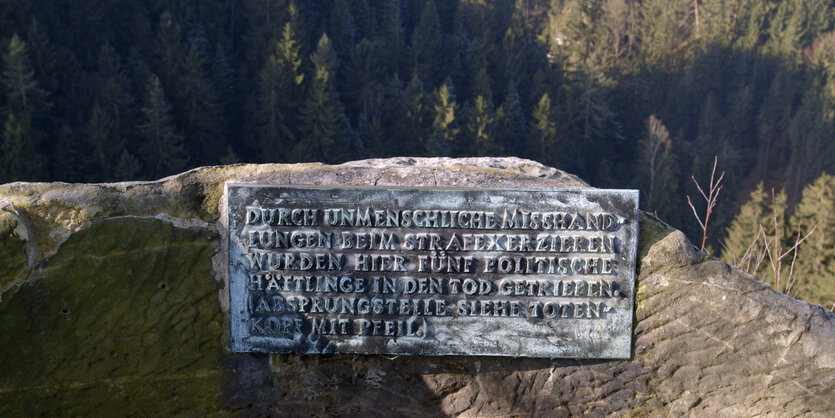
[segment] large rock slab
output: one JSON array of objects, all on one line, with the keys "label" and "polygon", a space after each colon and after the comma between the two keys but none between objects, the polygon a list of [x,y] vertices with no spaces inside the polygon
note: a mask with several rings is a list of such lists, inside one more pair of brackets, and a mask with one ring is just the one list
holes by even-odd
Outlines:
[{"label": "large rock slab", "polygon": [[617,414],[642,415],[830,415],[835,407],[835,317],[821,307],[794,300],[712,258],[695,251],[684,235],[649,215],[642,217],[632,360],[559,360],[494,357],[399,357],[350,355],[234,354],[228,351],[227,295],[221,205],[224,181],[309,185],[416,186],[561,188],[586,187],[582,180],[558,170],[517,158],[451,159],[397,159],[357,161],[333,167],[319,164],[279,165],[242,165],[200,168],[158,181],[104,184],[12,183],[0,187],[0,415],[121,415],[352,414],[445,416]]}]

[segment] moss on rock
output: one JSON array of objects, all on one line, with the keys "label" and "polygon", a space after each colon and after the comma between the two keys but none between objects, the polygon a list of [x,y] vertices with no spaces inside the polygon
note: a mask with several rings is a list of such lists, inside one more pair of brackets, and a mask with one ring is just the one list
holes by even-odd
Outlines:
[{"label": "moss on rock", "polygon": [[201,415],[215,411],[221,388],[222,316],[216,297],[216,285],[212,278],[210,260],[217,239],[211,231],[196,229],[180,229],[157,219],[115,218],[95,222],[88,228],[73,235],[23,284],[6,295],[0,303],[0,333],[3,337],[0,352],[0,415],[140,415],[167,415],[186,412],[190,415]]}]

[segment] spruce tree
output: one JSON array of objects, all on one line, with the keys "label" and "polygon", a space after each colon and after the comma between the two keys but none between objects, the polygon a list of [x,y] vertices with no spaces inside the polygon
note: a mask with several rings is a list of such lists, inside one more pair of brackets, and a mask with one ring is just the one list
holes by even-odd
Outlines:
[{"label": "spruce tree", "polygon": [[[751,192],[749,200],[741,206],[738,213],[727,229],[727,237],[724,241],[724,248],[721,254],[721,258],[730,264],[738,266],[744,271],[752,273],[759,256],[762,261],[758,275],[762,280],[776,284],[777,279],[773,268],[769,266],[770,261],[776,263],[776,259],[794,244],[787,237],[786,206],[786,195],[784,191],[766,193],[761,182],[755,190]],[[789,274],[788,267],[780,270],[780,280],[784,279]],[[766,251],[771,252],[771,258],[766,256]],[[783,264],[788,265],[784,259]]]},{"label": "spruce tree", "polygon": [[85,156],[88,179],[94,181],[108,181],[113,180],[113,169],[124,142],[117,129],[115,118],[110,114],[107,109],[96,103],[93,108],[90,119],[84,128],[84,140],[87,146],[87,152]]},{"label": "spruce tree", "polygon": [[382,0],[378,6],[380,15],[380,20],[378,24],[380,33],[378,38],[382,44],[381,52],[383,50],[389,59],[381,60],[387,73],[392,74],[403,74],[401,69],[405,68],[404,61],[406,59],[404,33],[399,6],[397,0]]},{"label": "spruce tree", "polygon": [[467,106],[465,124],[462,144],[464,149],[458,152],[463,155],[474,154],[478,156],[486,156],[495,155],[498,151],[496,142],[495,131],[495,113],[492,102],[479,95],[472,103]]},{"label": "spruce tree", "polygon": [[333,0],[327,20],[327,32],[332,43],[332,46],[340,62],[347,63],[351,54],[355,41],[356,28],[354,24],[350,9],[346,0]]},{"label": "spruce tree", "polygon": [[416,76],[412,78],[409,84],[405,88],[396,74],[387,84],[385,104],[387,110],[383,117],[386,133],[383,148],[386,155],[422,155],[424,151],[428,125],[431,121],[425,101],[425,95],[422,84]]},{"label": "spruce tree", "polygon": [[379,112],[380,102],[382,98],[382,86],[380,85],[381,71],[384,67],[383,62],[380,61],[382,55],[380,51],[378,42],[363,38],[355,47],[351,55],[349,64],[347,68],[346,82],[343,92],[347,98],[347,103],[352,104],[353,111],[352,116],[362,114],[373,115]]},{"label": "spruce tree", "polygon": [[197,45],[189,45],[183,58],[183,73],[178,84],[183,98],[182,103],[182,126],[185,135],[188,152],[195,164],[207,164],[214,163],[223,154],[225,142],[224,133],[224,114],[215,88],[212,84],[207,69],[207,64]]},{"label": "spruce tree", "polygon": [[807,301],[814,303],[831,303],[835,298],[835,294],[827,293],[827,287],[831,288],[831,283],[835,283],[835,177],[825,173],[803,189],[802,197],[799,202],[791,219],[791,234],[795,235],[799,233],[805,235],[814,228],[816,229],[799,248],[795,269],[796,282],[791,293]]},{"label": "spruce tree", "polygon": [[135,157],[125,149],[123,149],[114,167],[113,174],[114,179],[118,181],[125,181],[136,180],[141,175],[142,167],[138,159]]},{"label": "spruce tree", "polygon": [[498,137],[501,140],[504,153],[511,155],[520,156],[525,155],[527,132],[527,121],[521,104],[521,100],[515,85],[511,83],[508,86],[504,101],[497,111]]},{"label": "spruce tree", "polygon": [[183,143],[183,137],[178,131],[171,117],[169,104],[159,78],[154,75],[148,81],[146,91],[147,96],[145,104],[142,108],[143,122],[138,126],[141,142],[140,148],[147,174],[153,178],[158,178],[179,172],[185,168],[189,159]]},{"label": "spruce tree", "polygon": [[453,144],[457,137],[459,130],[456,121],[456,111],[458,108],[453,90],[450,86],[451,82],[447,81],[434,91],[433,96],[433,111],[434,115],[432,126],[427,144],[427,153],[431,156],[447,156],[451,155]]},{"label": "spruce tree", "polygon": [[258,107],[255,115],[258,152],[261,161],[268,162],[286,161],[291,156],[291,152],[297,141],[298,108],[301,100],[304,75],[301,71],[301,57],[292,24],[288,22],[284,26],[281,38],[275,45],[274,50],[267,59],[258,76]]},{"label": "spruce tree", "polygon": [[336,162],[346,158],[348,151],[337,146],[338,141],[342,140],[349,132],[344,115],[344,110],[334,85],[338,61],[327,35],[323,34],[318,43],[316,51],[310,56],[313,64],[313,72],[304,101],[301,106],[300,125],[300,140],[295,148],[296,159],[300,161],[315,161]]},{"label": "spruce tree", "polygon": [[45,97],[45,93],[40,87],[29,59],[26,44],[16,33],[9,41],[4,57],[1,83],[6,96],[6,114],[14,113],[19,116],[24,114],[30,116],[37,110]]},{"label": "spruce tree", "polygon": [[528,85],[529,80],[525,73],[531,62],[530,42],[531,38],[525,25],[523,13],[524,6],[521,0],[517,0],[514,5],[510,23],[502,39],[502,54],[504,59],[503,66],[503,79],[505,83],[513,83],[518,86],[521,84]]},{"label": "spruce tree", "polygon": [[548,94],[544,92],[533,111],[532,116],[531,126],[529,130],[526,148],[526,155],[531,158],[548,164],[552,164],[557,161],[557,157],[555,153],[556,129],[556,122],[554,121],[551,100]]},{"label": "spruce tree", "polygon": [[432,81],[442,79],[441,73],[438,60],[441,55],[441,45],[443,38],[440,26],[436,5],[434,0],[428,0],[424,5],[420,18],[411,36],[410,43],[410,49],[411,65],[414,72],[423,80]]},{"label": "spruce tree", "polygon": [[35,118],[39,117],[47,107],[46,94],[40,87],[29,59],[26,43],[15,34],[10,40],[4,55],[2,73],[0,80],[5,96],[5,105],[1,113],[3,122],[2,143],[0,143],[0,178],[6,181],[29,180],[37,180],[45,174],[43,157],[36,151],[44,136],[35,123]]},{"label": "spruce tree", "polygon": [[245,26],[244,35],[246,50],[246,57],[245,62],[254,74],[263,64],[264,58],[268,56],[272,40],[279,38],[284,22],[293,14],[298,12],[297,7],[289,0],[242,0],[241,3]]},{"label": "spruce tree", "polygon": [[30,181],[39,179],[43,174],[42,158],[36,154],[33,146],[32,129],[29,119],[25,115],[21,120],[12,113],[9,113],[3,126],[2,139],[0,146],[0,182],[9,182],[23,180]]},{"label": "spruce tree", "polygon": [[720,258],[730,264],[739,266],[746,271],[745,265],[740,266],[740,263],[747,253],[757,254],[762,248],[762,239],[754,240],[760,232],[760,228],[766,223],[768,214],[767,207],[767,195],[763,189],[763,184],[759,183],[755,189],[751,192],[749,198],[740,208],[737,214],[727,229],[727,236],[724,241],[724,247]]}]

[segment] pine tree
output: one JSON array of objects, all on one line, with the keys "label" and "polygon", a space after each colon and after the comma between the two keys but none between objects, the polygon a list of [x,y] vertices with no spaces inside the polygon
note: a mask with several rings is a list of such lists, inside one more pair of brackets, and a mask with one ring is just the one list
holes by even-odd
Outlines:
[{"label": "pine tree", "polygon": [[404,52],[406,47],[404,37],[404,32],[401,19],[400,10],[397,0],[382,0],[378,6],[380,13],[379,27],[381,32],[378,38],[382,43],[381,51],[385,52],[388,58],[381,61],[385,67],[385,72],[391,74],[403,74],[402,72],[405,56]]},{"label": "pine tree", "polygon": [[460,154],[474,154],[478,156],[488,156],[497,154],[497,147],[495,133],[495,114],[492,102],[482,96],[477,96],[473,103],[469,105],[465,112],[466,118],[462,144],[464,149],[459,151]]},{"label": "pine tree", "polygon": [[456,111],[458,107],[453,90],[450,86],[451,82],[447,81],[434,91],[433,98],[434,103],[433,108],[434,117],[427,146],[427,151],[430,156],[450,156],[453,144],[457,137],[459,130],[456,121]]},{"label": "pine tree", "polygon": [[163,86],[169,90],[173,90],[182,71],[182,59],[185,48],[185,43],[183,39],[183,31],[180,25],[175,19],[175,17],[170,11],[166,10],[161,14],[157,31],[156,40],[156,50],[159,54],[158,59],[159,65],[157,71]]},{"label": "pine tree", "polygon": [[443,37],[440,26],[436,5],[434,0],[427,0],[421,13],[419,22],[412,33],[410,41],[410,49],[411,65],[414,72],[418,75],[421,80],[427,80],[432,81],[442,79],[445,75],[441,76],[438,59],[441,57],[441,45]]},{"label": "pine tree", "polygon": [[215,87],[211,82],[207,69],[207,64],[198,45],[193,44],[188,46],[187,51],[183,59],[183,72],[178,83],[182,98],[182,114],[180,118],[185,136],[188,152],[195,164],[209,164],[217,161],[223,153],[225,144],[224,131],[224,114]]},{"label": "pine tree", "polygon": [[[727,236],[724,241],[724,247],[720,258],[730,264],[739,266],[746,254],[758,254],[762,249],[762,240],[754,240],[760,234],[760,228],[767,223],[768,209],[767,195],[763,189],[763,185],[761,182],[751,193],[748,200],[741,206],[738,213],[730,225],[726,230]],[[753,265],[753,261],[748,264]],[[747,270],[743,264],[743,269]]]},{"label": "pine tree", "polygon": [[[758,276],[767,281],[771,280],[775,285],[777,280],[775,269],[768,263],[773,262],[788,249],[786,213],[786,194],[782,191],[776,194],[772,188],[771,195],[764,191],[761,182],[751,194],[749,200],[743,204],[738,213],[727,229],[727,237],[724,241],[724,248],[721,254],[721,258],[730,264],[739,266],[742,270],[753,274],[755,266],[760,263]],[[788,269],[781,269],[780,274],[780,281],[788,275]],[[770,259],[766,253],[771,253]]]},{"label": "pine tree", "polygon": [[29,60],[26,43],[15,33],[10,40],[4,57],[2,77],[0,81],[6,96],[6,114],[13,113],[17,115],[31,115],[39,108],[46,93],[41,89]]},{"label": "pine tree", "polygon": [[497,111],[498,138],[503,141],[502,146],[505,154],[520,156],[525,155],[527,132],[527,121],[521,103],[521,99],[515,86],[511,83],[508,87],[505,100]]},{"label": "pine tree", "polygon": [[511,17],[510,24],[504,34],[502,41],[502,55],[504,59],[503,66],[503,80],[507,83],[512,83],[518,86],[522,83],[526,85],[529,83],[529,77],[526,77],[526,69],[529,68],[532,60],[530,42],[531,38],[524,21],[524,6],[521,0],[516,0]]},{"label": "pine tree", "polygon": [[380,59],[382,55],[379,50],[379,44],[364,37],[355,47],[351,55],[350,62],[347,68],[346,84],[343,91],[348,98],[348,104],[353,103],[353,115],[363,114],[374,115],[379,112],[383,93],[383,88],[378,79],[382,78],[380,73],[384,66]]},{"label": "pine tree", "polygon": [[788,134],[791,146],[790,150],[791,154],[789,166],[792,196],[799,196],[802,185],[811,182],[816,176],[834,163],[833,152],[833,138],[832,125],[824,117],[824,111],[825,107],[820,84],[814,81],[802,99],[801,104],[789,125]]},{"label": "pine tree", "polygon": [[84,165],[82,154],[85,152],[77,145],[83,141],[76,137],[76,132],[72,129],[68,123],[64,123],[59,130],[54,152],[51,156],[51,160],[50,164],[52,179],[68,182],[79,182],[85,180],[82,171],[79,167]]},{"label": "pine tree", "polygon": [[814,303],[831,303],[835,298],[835,294],[827,294],[826,288],[830,287],[829,283],[835,282],[835,177],[824,173],[813,182],[805,187],[800,200],[791,219],[791,233],[806,235],[815,227],[814,231],[799,248],[795,269],[797,280],[792,293],[805,300]]},{"label": "pine tree", "polygon": [[93,108],[91,117],[84,129],[84,140],[87,146],[86,162],[87,170],[87,178],[96,181],[108,181],[113,179],[113,170],[117,157],[122,149],[124,140],[118,132],[115,120],[105,108],[96,103]]},{"label": "pine tree", "polygon": [[281,39],[276,43],[274,50],[267,59],[258,77],[258,107],[255,114],[258,151],[259,156],[263,162],[286,161],[291,155],[291,151],[297,142],[298,108],[302,98],[302,84],[305,76],[301,71],[301,59],[292,24],[288,22],[284,26]]},{"label": "pine tree", "polygon": [[425,151],[425,143],[428,136],[428,128],[431,121],[422,84],[415,74],[405,89],[396,74],[387,85],[386,96],[386,106],[388,110],[384,115],[384,124],[386,128],[386,138],[384,148],[387,155],[422,155]]},{"label": "pine tree", "polygon": [[40,87],[30,63],[26,43],[15,34],[10,40],[3,58],[3,69],[0,81],[6,98],[2,114],[3,126],[2,141],[0,145],[0,178],[6,181],[27,180],[37,180],[45,174],[43,157],[36,151],[43,137],[43,133],[33,123],[35,118],[41,115],[47,106],[45,93]]},{"label": "pine tree", "polygon": [[28,118],[18,119],[13,113],[9,113],[3,126],[2,143],[0,143],[0,182],[7,182],[25,180],[29,181],[36,180],[43,175],[41,157],[35,153],[33,144],[32,129]]},{"label": "pine tree", "polygon": [[331,40],[334,51],[341,62],[348,62],[355,42],[356,28],[354,24],[350,9],[346,0],[333,0],[327,22],[327,32]]},{"label": "pine tree", "polygon": [[532,115],[533,119],[528,134],[526,149],[527,156],[536,160],[552,164],[557,161],[557,156],[554,152],[556,144],[556,123],[554,120],[551,100],[548,94],[544,92],[533,111]]},{"label": "pine tree", "polygon": [[[283,28],[282,23],[286,22],[291,15],[299,12],[291,1],[285,0],[242,0],[241,3],[245,24],[244,44],[247,48],[245,61],[254,73],[262,67],[264,58],[268,56],[272,40],[278,39]],[[294,31],[298,33],[298,28],[293,27]]]},{"label": "pine tree", "polygon": [[140,150],[148,175],[154,178],[158,178],[179,172],[185,168],[189,159],[183,143],[183,137],[177,130],[170,113],[170,106],[166,98],[160,79],[156,76],[152,76],[148,81],[147,88],[147,97],[145,105],[141,110],[143,117],[143,122],[138,127],[141,139]]},{"label": "pine tree", "polygon": [[338,61],[327,35],[323,34],[318,43],[316,51],[311,55],[311,60],[314,66],[312,75],[305,99],[301,106],[300,125],[301,139],[295,148],[296,159],[303,161],[316,161],[335,162],[346,158],[347,151],[337,146],[338,142],[346,136],[349,132],[344,115],[344,109],[340,102],[334,85],[335,73]]},{"label": "pine tree", "polygon": [[117,181],[125,181],[136,180],[140,175],[142,171],[142,166],[138,159],[128,152],[127,150],[123,149],[114,167],[113,176]]},{"label": "pine tree", "polygon": [[126,144],[135,140],[137,119],[134,101],[128,90],[128,80],[123,73],[121,66],[121,60],[114,48],[104,44],[98,53],[98,74],[103,79],[101,88],[94,102],[89,118],[83,128],[81,137],[84,147],[81,167],[86,181],[114,181],[114,169]]}]

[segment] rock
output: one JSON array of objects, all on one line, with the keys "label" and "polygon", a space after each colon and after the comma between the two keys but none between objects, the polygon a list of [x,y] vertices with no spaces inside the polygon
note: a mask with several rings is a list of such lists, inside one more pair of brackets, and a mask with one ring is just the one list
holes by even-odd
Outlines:
[{"label": "rock", "polygon": [[396,158],[353,162],[333,167],[319,164],[208,166],[157,181],[104,184],[14,183],[0,186],[0,361],[0,415],[230,415],[235,414],[348,415],[355,414],[448,416],[620,414],[635,415],[752,415],[765,414],[827,416],[835,409],[835,315],[821,308],[788,297],[721,262],[697,252],[682,233],[647,214],[642,215],[633,358],[625,361],[577,360],[483,357],[406,357],[339,355],[326,356],[233,354],[226,350],[225,288],[216,270],[223,268],[219,206],[225,180],[315,185],[372,185],[560,188],[587,187],[582,181],[564,172],[517,158],[428,159]]}]

